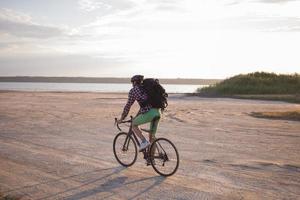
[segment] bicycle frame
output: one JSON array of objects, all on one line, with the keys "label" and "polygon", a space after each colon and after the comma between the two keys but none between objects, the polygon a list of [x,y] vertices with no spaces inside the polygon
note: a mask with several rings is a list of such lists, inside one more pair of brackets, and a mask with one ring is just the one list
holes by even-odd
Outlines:
[{"label": "bicycle frame", "polygon": [[[123,123],[130,123],[130,126],[128,131],[127,136],[124,143],[123,150],[129,149],[128,148],[129,144],[129,139],[131,135],[132,135],[137,145],[140,146],[140,143],[136,135],[132,129],[132,122],[133,118],[134,117],[130,116],[130,120],[120,122]],[[167,159],[164,161],[168,160],[168,158],[165,151],[159,143],[158,143],[163,152],[160,151],[158,147],[158,152],[160,157],[162,153],[163,153]],[[141,152],[143,152],[144,156],[145,159],[149,157],[147,149],[145,149]],[[119,124],[117,122],[117,118],[115,118],[115,124],[116,124],[119,131],[123,131],[119,126]],[[140,129],[143,131],[150,133],[150,131],[145,129]],[[157,156],[156,158],[158,158]]]},{"label": "bicycle frame", "polygon": [[[133,117],[131,116],[129,117],[132,119],[125,121],[120,122],[123,123],[130,123],[129,132],[128,130],[127,136],[125,142],[126,145],[128,139],[132,134],[133,136],[133,137],[138,146],[140,146],[140,143],[135,133],[133,132],[132,127],[132,121]],[[119,131],[123,131],[119,126],[119,124],[117,122],[117,118],[115,118],[115,123]]]},{"label": "bicycle frame", "polygon": [[[152,165],[153,169],[159,174],[163,176],[168,176],[172,175],[177,171],[179,164],[179,157],[178,152],[174,144],[169,140],[165,138],[156,138],[152,137],[151,139],[154,139],[149,147],[141,151],[143,154],[146,161],[146,165]],[[132,122],[133,117],[131,115],[131,119],[126,121],[122,121],[118,122],[117,118],[115,118],[115,124],[120,132],[115,138],[113,143],[114,153],[116,158],[118,162],[124,166],[130,166],[134,164],[137,158],[137,154],[138,152],[136,147],[141,145],[138,136],[134,133],[133,129]],[[122,150],[125,155],[129,148],[132,149],[130,144],[133,142],[135,147],[135,154],[131,163],[125,163],[119,160],[119,156],[117,155],[115,146],[117,138],[122,135],[123,141],[119,145],[119,150]],[[170,162],[171,165],[166,164],[169,161],[174,161],[171,159],[173,154],[169,155],[169,150],[168,145],[171,145],[172,151],[174,150],[176,156],[175,159],[175,166],[174,162]],[[169,169],[170,166],[174,165],[174,167],[170,173],[166,173],[165,171],[161,171],[160,167],[165,167],[165,163],[168,167],[164,169]],[[119,124],[123,124],[121,123],[126,123],[129,128],[128,131],[124,131],[120,128]],[[165,146],[165,141],[168,146],[166,150],[162,147]],[[143,129],[140,130],[152,133],[151,132]],[[131,143],[129,140],[133,140]]]}]

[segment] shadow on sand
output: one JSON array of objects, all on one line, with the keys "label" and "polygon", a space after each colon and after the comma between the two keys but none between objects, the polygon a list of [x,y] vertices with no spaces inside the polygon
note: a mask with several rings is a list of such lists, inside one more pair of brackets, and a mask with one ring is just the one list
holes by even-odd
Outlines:
[{"label": "shadow on sand", "polygon": [[118,188],[125,187],[129,185],[139,183],[145,181],[154,180],[154,181],[151,185],[147,185],[147,187],[140,190],[134,196],[127,198],[126,196],[127,199],[132,200],[146,193],[152,189],[153,188],[159,185],[163,182],[165,178],[160,176],[156,176],[144,178],[127,182],[125,181],[129,178],[125,176],[121,176],[109,180],[97,187],[80,192],[64,198],[64,200],[78,200],[86,198],[92,196],[97,195],[103,192],[109,192],[113,193],[109,195],[104,197],[101,197],[101,199],[110,199],[113,195],[114,197],[115,193],[113,190]]},{"label": "shadow on sand", "polygon": [[[145,181],[153,180],[153,183],[151,185],[147,185],[146,188],[141,187],[141,190],[138,190],[138,193],[131,197],[125,197],[128,199],[134,199],[147,192],[164,181],[165,177],[158,176],[148,177],[135,180],[129,181],[127,176],[118,176],[118,174],[127,169],[126,167],[118,166],[118,167],[103,169],[95,170],[66,177],[61,178],[54,181],[45,182],[29,186],[27,186],[17,189],[20,190],[25,189],[31,187],[36,187],[40,185],[58,183],[58,182],[70,179],[78,178],[91,175],[91,174],[103,171],[113,170],[111,172],[105,175],[98,178],[91,178],[92,180],[83,181],[84,183],[74,187],[72,187],[66,190],[60,191],[60,192],[39,198],[39,200],[53,199],[62,198],[66,200],[78,200],[97,195],[101,195],[101,199],[108,199],[117,194],[114,190],[115,189],[124,187],[126,189],[130,185],[139,183]],[[98,185],[94,187],[93,184],[96,185],[100,181],[108,178],[108,180],[102,184]],[[81,190],[85,187],[89,187],[89,189]],[[109,178],[109,177],[117,175],[117,177]],[[81,191],[75,194],[74,191]],[[111,193],[108,196],[107,192]],[[73,192],[74,194],[69,195]]]}]

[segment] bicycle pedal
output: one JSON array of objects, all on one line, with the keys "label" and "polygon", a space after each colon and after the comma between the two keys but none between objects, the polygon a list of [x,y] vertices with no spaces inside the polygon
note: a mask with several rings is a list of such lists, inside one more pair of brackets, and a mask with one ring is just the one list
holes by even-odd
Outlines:
[{"label": "bicycle pedal", "polygon": [[147,166],[151,165],[151,163],[149,159],[147,158],[145,158],[146,164]]}]

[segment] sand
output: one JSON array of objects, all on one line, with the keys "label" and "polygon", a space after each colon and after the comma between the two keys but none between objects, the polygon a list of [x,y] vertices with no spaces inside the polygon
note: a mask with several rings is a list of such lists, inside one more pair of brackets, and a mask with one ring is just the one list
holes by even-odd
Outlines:
[{"label": "sand", "polygon": [[[261,119],[251,116],[250,112],[277,111],[286,111],[299,109],[300,105],[273,101],[266,101],[191,97],[186,97],[182,95],[171,95],[168,108],[160,124],[157,137],[166,137],[173,141],[177,147],[180,155],[180,165],[176,174],[167,178],[159,176],[150,166],[146,166],[141,154],[137,161],[131,168],[121,167],[115,159],[112,150],[112,142],[114,137],[118,132],[114,124],[114,118],[120,116],[122,108],[126,101],[126,94],[76,93],[22,92],[4,92],[0,92],[0,193],[20,196],[24,199],[208,199],[300,199],[300,123],[296,121]],[[136,103],[132,111],[132,115],[138,110]]]}]

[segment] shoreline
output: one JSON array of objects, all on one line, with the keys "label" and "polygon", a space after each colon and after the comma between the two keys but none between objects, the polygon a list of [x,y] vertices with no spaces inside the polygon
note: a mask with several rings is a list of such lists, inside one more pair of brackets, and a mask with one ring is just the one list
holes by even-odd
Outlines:
[{"label": "shoreline", "polygon": [[[170,95],[174,98],[175,96],[184,97],[196,97],[210,99],[229,99],[248,100],[267,101],[282,102],[294,104],[300,104],[300,96],[296,95],[228,95],[224,96],[220,95],[205,95],[197,93],[167,93]],[[39,90],[35,91],[27,90],[0,90],[0,93],[49,93],[62,94],[66,93],[67,94],[93,94],[114,95],[126,95],[129,93],[127,92],[113,92],[91,91],[47,91]]]},{"label": "shoreline", "polygon": [[[109,95],[125,95],[127,96],[129,91],[127,92],[110,92],[92,91],[37,91],[13,90],[0,90],[0,93],[45,93],[43,94],[47,93],[62,94],[92,94]],[[168,93],[169,95],[176,96],[187,96],[191,93]]]},{"label": "shoreline", "polygon": [[[132,85],[129,83],[71,83],[49,83],[27,82],[0,82],[0,90],[11,91],[35,91],[42,92],[46,91],[61,92],[100,92],[115,93],[113,92],[120,93],[126,93],[131,89]],[[168,93],[192,93],[196,91],[200,87],[204,87],[207,85],[198,85],[176,84],[163,84],[163,86]]]},{"label": "shoreline", "polygon": [[[102,77],[42,77],[38,76],[34,77],[28,76],[21,76],[13,77],[9,76],[5,77],[5,76],[0,77],[0,83],[3,82],[22,82],[43,83],[105,83],[109,84],[113,83],[120,84],[125,83],[130,83],[130,78],[124,78]],[[219,82],[223,80],[221,79],[200,79],[180,78],[159,78],[160,82],[160,83],[164,84],[195,85],[211,85]]]}]

